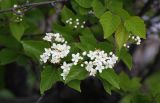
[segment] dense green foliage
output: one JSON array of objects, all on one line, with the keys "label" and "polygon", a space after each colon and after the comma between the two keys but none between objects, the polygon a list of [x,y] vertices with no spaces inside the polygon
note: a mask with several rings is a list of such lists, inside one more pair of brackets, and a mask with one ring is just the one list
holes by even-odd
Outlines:
[{"label": "dense green foliage", "polygon": [[[130,71],[132,67],[132,57],[129,52],[128,49],[123,46],[125,43],[130,42],[129,35],[132,34],[140,37],[146,39],[146,28],[144,22],[140,17],[133,15],[129,12],[123,8],[123,4],[122,0],[70,0],[70,5],[64,5],[60,14],[56,22],[53,22],[51,28],[52,30],[49,32],[59,32],[68,42],[71,47],[71,53],[78,52],[88,51],[98,49],[103,50],[108,53],[111,51],[115,53],[118,57],[119,61],[123,61]],[[24,19],[19,22],[15,21],[15,18],[19,16],[11,12],[6,13],[2,15],[0,14],[0,75],[0,88],[4,89],[3,88],[3,80],[1,81],[2,76],[3,78],[3,67],[7,64],[15,62],[21,65],[28,69],[31,69],[31,65],[25,67],[29,62],[34,62],[40,69],[41,73],[41,77],[40,90],[42,95],[46,90],[51,88],[57,81],[62,81],[70,87],[80,91],[80,85],[81,81],[89,76],[87,71],[79,65],[72,67],[68,75],[64,81],[60,75],[61,71],[62,72],[59,66],[47,63],[48,64],[40,64],[40,55],[44,52],[44,48],[48,48],[50,44],[42,40],[43,36],[45,35],[45,31],[41,30],[43,24],[39,24],[41,20],[45,19],[44,15],[47,11],[50,14],[55,14],[56,9],[50,6],[44,10],[42,7],[27,11],[22,18]],[[140,78],[136,77],[131,78],[123,71],[117,74],[113,68],[102,71],[102,73],[98,73],[97,77],[101,80],[107,93],[111,94],[113,90],[120,93],[123,97],[120,103],[151,103],[151,101],[159,101],[159,95],[160,91],[158,83],[159,81],[159,74],[151,76],[148,80],[145,81],[145,84],[148,91],[143,92],[141,88],[143,86],[140,82]],[[74,25],[69,25],[65,22],[70,18],[75,19],[77,18],[81,21],[87,21],[83,28],[79,28],[75,29]],[[15,0],[2,0],[0,3],[1,10],[2,9],[13,7],[13,5],[20,3]],[[70,56],[64,59],[66,60],[70,60]],[[39,0],[35,0],[35,2],[39,2]],[[101,38],[100,40],[97,38]]]}]

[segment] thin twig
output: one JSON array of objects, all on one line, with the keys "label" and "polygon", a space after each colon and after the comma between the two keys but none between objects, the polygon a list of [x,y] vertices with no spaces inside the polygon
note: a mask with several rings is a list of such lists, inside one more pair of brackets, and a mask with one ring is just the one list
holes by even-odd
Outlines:
[{"label": "thin twig", "polygon": [[13,10],[19,9],[23,9],[29,7],[33,7],[43,5],[56,3],[60,2],[64,2],[66,0],[57,0],[55,1],[47,1],[35,3],[26,4],[18,6],[19,7],[14,7],[6,9],[4,9],[0,10],[0,13],[13,12],[15,11]]}]

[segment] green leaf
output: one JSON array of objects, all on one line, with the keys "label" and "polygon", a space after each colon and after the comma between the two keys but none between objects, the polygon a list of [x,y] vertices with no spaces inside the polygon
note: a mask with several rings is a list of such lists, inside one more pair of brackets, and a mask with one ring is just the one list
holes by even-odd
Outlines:
[{"label": "green leaf", "polygon": [[132,57],[125,49],[121,49],[119,57],[121,58],[119,59],[123,59],[122,60],[131,71],[133,63]]},{"label": "green leaf", "polygon": [[67,83],[71,81],[76,79],[77,80],[82,80],[86,78],[88,74],[88,72],[83,68],[78,65],[74,66],[72,66],[70,71],[66,78],[65,83]]},{"label": "green leaf", "polygon": [[[127,74],[126,75],[123,71],[119,76],[120,84],[121,89],[126,92],[133,92],[138,90],[138,88],[139,90],[141,86],[140,82],[140,79],[138,78],[134,78],[130,79]],[[129,84],[129,85],[128,86],[128,84]]]},{"label": "green leaf", "polygon": [[12,0],[2,0],[0,3],[1,9],[3,9],[10,8],[12,5]]},{"label": "green leaf", "polygon": [[135,35],[140,36],[142,38],[146,38],[146,30],[144,22],[140,17],[134,16],[132,17],[131,17],[125,21],[124,26],[126,27],[127,31],[128,31],[134,34]]},{"label": "green leaf", "polygon": [[114,47],[113,43],[105,41],[106,42],[98,42],[98,44],[97,48],[98,48],[105,51],[105,52],[109,52],[113,50],[114,48]]},{"label": "green leaf", "polygon": [[68,86],[80,92],[81,90],[80,89],[80,85],[81,81],[77,80],[73,80],[68,83],[67,84]]},{"label": "green leaf", "polygon": [[117,74],[115,73],[113,69],[106,69],[108,70],[103,70],[102,74],[101,72],[100,75],[101,77],[108,82],[114,87],[118,89],[120,89],[119,83],[119,79]]},{"label": "green leaf", "polygon": [[97,41],[93,34],[90,30],[91,29],[88,28],[84,29],[81,33],[82,35],[80,37],[81,42],[84,43],[88,43],[94,45],[95,45]]},{"label": "green leaf", "polygon": [[98,0],[93,0],[92,5],[94,12],[94,13],[98,18],[105,12],[105,8],[103,4]]},{"label": "green leaf", "polygon": [[146,94],[135,94],[132,99],[131,102],[132,103],[153,103],[151,102],[155,103],[157,102],[153,102],[152,98],[148,95]]},{"label": "green leaf", "polygon": [[93,0],[75,0],[79,5],[85,8],[91,8],[91,5]]},{"label": "green leaf", "polygon": [[103,78],[102,81],[105,91],[111,95],[111,89],[112,85],[105,80]]},{"label": "green leaf", "polygon": [[44,52],[44,48],[48,48],[49,46],[49,44],[47,42],[41,41],[25,40],[27,41],[22,41],[22,43],[24,50],[26,54],[27,55],[35,59],[39,60],[40,59],[40,55]]},{"label": "green leaf", "polygon": [[25,29],[24,25],[21,23],[10,23],[10,29],[13,36],[14,36],[19,42],[24,33]]},{"label": "green leaf", "polygon": [[76,46],[80,49],[85,51],[94,50],[95,50],[95,49],[97,45],[97,41],[93,34],[90,30],[90,29],[87,28],[85,29],[81,32],[82,35],[80,37],[80,43],[75,43],[75,47]]},{"label": "green leaf", "polygon": [[14,37],[10,35],[6,35],[0,34],[0,44],[8,48],[16,49],[20,49],[21,47],[21,45]]},{"label": "green leaf", "polygon": [[160,78],[159,79],[160,73],[160,71],[158,71],[154,73],[146,79],[145,84],[148,88],[148,89],[153,96],[156,96],[160,94],[160,87],[159,89],[160,85],[160,82],[159,84]]},{"label": "green leaf", "polygon": [[71,3],[73,8],[76,12],[77,14],[86,15],[89,13],[87,12],[91,10],[88,8],[84,8],[80,6],[79,5],[75,0],[71,0]]},{"label": "green leaf", "polygon": [[117,10],[122,8],[123,7],[123,3],[122,0],[109,0],[107,4],[107,7],[109,10],[113,10],[117,9]]},{"label": "green leaf", "polygon": [[6,49],[2,49],[0,52],[0,65],[5,65],[15,61],[19,55],[19,53],[18,52],[11,49],[4,48]]},{"label": "green leaf", "polygon": [[131,99],[133,98],[133,95],[127,95],[123,97],[120,101],[120,103],[131,103]]},{"label": "green leaf", "polygon": [[54,31],[59,33],[64,37],[66,41],[70,41],[70,44],[74,39],[73,40],[74,33],[71,28],[65,26],[65,27],[55,23],[53,25],[53,29]]},{"label": "green leaf", "polygon": [[104,34],[104,38],[107,38],[113,34],[116,30],[120,24],[121,21],[119,16],[115,15],[108,11],[104,13],[100,18],[100,22],[103,28]]},{"label": "green leaf", "polygon": [[130,17],[129,13],[125,10],[121,8],[117,9],[111,11],[122,18],[122,20],[125,20],[129,18]]},{"label": "green leaf", "polygon": [[65,21],[71,18],[75,19],[73,18],[75,18],[75,14],[68,8],[65,6],[64,6],[61,13],[61,20],[65,23],[67,22]]},{"label": "green leaf", "polygon": [[46,66],[41,73],[41,77],[40,90],[42,95],[46,90],[47,90],[51,88],[57,81],[60,81],[60,76],[59,78],[60,74],[57,68],[53,68],[52,66]]},{"label": "green leaf", "polygon": [[123,24],[119,26],[115,34],[116,43],[118,44],[119,49],[121,49],[121,48],[127,41],[129,37],[129,34],[128,33],[123,25]]}]

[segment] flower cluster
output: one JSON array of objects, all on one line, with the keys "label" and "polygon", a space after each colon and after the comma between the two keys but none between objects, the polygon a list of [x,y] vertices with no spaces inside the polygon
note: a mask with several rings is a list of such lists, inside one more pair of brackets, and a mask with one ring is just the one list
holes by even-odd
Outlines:
[{"label": "flower cluster", "polygon": [[[129,36],[129,40],[130,39],[135,43],[138,45],[142,44],[141,43],[141,40],[139,36],[135,36],[130,34]],[[127,48],[130,48],[130,46],[126,44],[122,45]]]},{"label": "flower cluster", "polygon": [[17,22],[21,22],[23,19],[24,14],[23,14],[22,10],[16,8],[19,6],[16,4],[13,5],[13,6],[15,10],[14,15],[15,17],[16,15],[15,21]]},{"label": "flower cluster", "polygon": [[68,18],[70,19],[66,20],[66,24],[73,25],[73,26],[75,29],[79,27],[82,28],[84,28],[85,21],[81,22],[80,21],[78,18],[74,20],[72,18]]},{"label": "flower cluster", "polygon": [[54,64],[58,63],[60,62],[62,58],[66,57],[69,53],[70,51],[70,47],[65,40],[59,33],[54,33],[56,34],[52,33],[46,33],[46,35],[43,39],[52,43],[52,46],[49,48],[45,48],[45,52],[41,55],[40,56],[40,61],[43,61],[41,62],[46,63],[48,61],[49,61]]},{"label": "flower cluster", "polygon": [[97,72],[97,71],[101,73],[102,73],[103,70],[109,68],[113,68],[118,59],[118,57],[116,56],[111,52],[108,54],[103,51],[97,50],[93,51],[89,51],[89,53],[85,55],[90,59],[90,61],[86,61],[83,63],[87,66],[85,67],[88,72],[89,72],[91,76],[95,76]]},{"label": "flower cluster", "polygon": [[49,42],[58,42],[62,43],[66,42],[67,43],[63,37],[61,37],[63,36],[58,33],[46,33],[46,36],[42,39]]},{"label": "flower cluster", "polygon": [[141,40],[139,36],[130,36],[132,35],[128,36],[134,41],[135,41],[137,45],[140,45],[141,44]]},{"label": "flower cluster", "polygon": [[[114,55],[111,51],[109,54],[106,53],[102,50],[96,50],[87,52],[86,51],[81,54],[82,53],[77,53],[70,55],[72,56],[71,61],[72,62],[66,63],[68,62],[64,61],[60,68],[61,68],[63,72],[62,71],[61,75],[63,78],[65,80],[70,71],[71,67],[75,65],[79,65],[87,71],[88,71],[90,76],[95,76],[97,72],[102,73],[103,70],[109,68],[113,68],[118,59],[118,57]],[[54,64],[59,63],[60,63],[61,59],[66,57],[69,53],[70,51],[70,47],[62,36],[58,33],[46,33],[46,36],[42,39],[49,42],[52,44],[50,48],[45,48],[45,52],[41,55],[40,56],[40,61],[44,63],[47,63],[48,61]]]},{"label": "flower cluster", "polygon": [[[72,63],[68,63],[68,65],[65,61],[63,64],[61,67],[61,68],[63,71],[64,72],[60,75],[63,76],[64,81],[70,70],[73,65],[78,65],[78,62],[82,68],[83,67],[88,71],[90,76],[95,76],[98,70],[99,74],[100,72],[101,74],[104,69],[113,68],[118,59],[118,57],[116,56],[111,52],[108,54],[103,51],[97,50],[93,51],[85,52],[82,53],[83,56],[80,55],[80,53],[74,54],[72,54]],[[88,61],[85,61],[84,58],[88,58],[86,60]],[[83,61],[80,62],[80,60],[84,60]]]},{"label": "flower cluster", "polygon": [[63,78],[63,80],[65,80],[67,76],[68,75],[70,70],[73,65],[73,63],[68,63],[68,64],[65,62],[63,62],[63,66],[62,64],[61,68],[63,71],[61,74],[61,75]]}]

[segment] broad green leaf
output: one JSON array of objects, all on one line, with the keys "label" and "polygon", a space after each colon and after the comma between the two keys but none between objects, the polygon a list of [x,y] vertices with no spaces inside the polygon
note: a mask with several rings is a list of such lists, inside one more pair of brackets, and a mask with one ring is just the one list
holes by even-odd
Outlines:
[{"label": "broad green leaf", "polygon": [[87,12],[91,10],[88,8],[84,8],[79,5],[75,0],[71,0],[71,3],[73,8],[76,12],[77,14],[86,15],[89,13]]},{"label": "broad green leaf", "polygon": [[91,29],[86,28],[88,29],[83,30],[81,33],[82,35],[80,37],[80,43],[75,43],[76,46],[80,49],[85,51],[94,50],[95,50],[95,49],[97,45],[97,41],[93,34],[90,30]]},{"label": "broad green leaf", "polygon": [[21,48],[21,44],[12,36],[10,35],[6,35],[0,34],[0,44],[4,46],[5,47],[15,49],[20,49]]},{"label": "broad green leaf", "polygon": [[146,38],[146,30],[144,22],[140,17],[134,16],[132,17],[131,17],[125,21],[124,26],[126,27],[127,31],[128,31],[134,34],[135,35],[140,36],[142,38]]},{"label": "broad green leaf", "polygon": [[68,86],[80,92],[81,90],[80,89],[80,85],[81,81],[79,80],[72,80],[74,81],[69,81],[71,82],[67,83]]},{"label": "broad green leaf", "polygon": [[100,73],[101,78],[102,78],[108,82],[114,87],[118,89],[120,89],[119,83],[119,79],[118,76],[113,69],[106,69],[108,70],[104,70],[102,71],[104,72]]},{"label": "broad green leaf", "polygon": [[129,37],[129,35],[124,26],[123,25],[122,23],[121,26],[120,24],[115,34],[116,43],[118,44],[119,49],[121,49],[121,48],[127,41]]},{"label": "broad green leaf", "polygon": [[87,28],[85,29],[80,33],[82,33],[82,37],[81,35],[80,38],[81,43],[86,44],[84,45],[89,45],[89,44],[94,46],[95,48],[95,46],[97,42],[97,41],[93,34],[90,30],[90,29]]},{"label": "broad green leaf", "polygon": [[111,11],[122,18],[122,20],[125,20],[129,18],[130,16],[130,14],[125,10],[121,8],[117,9],[114,10],[114,9]]},{"label": "broad green leaf", "polygon": [[131,71],[133,63],[132,56],[126,51],[128,50],[122,49],[121,49],[119,57],[120,57],[120,58],[126,65]]},{"label": "broad green leaf", "polygon": [[33,58],[34,59],[35,59],[39,60],[40,56],[44,51],[44,48],[48,48],[49,46],[49,44],[47,42],[41,41],[25,40],[27,41],[22,41],[22,46],[23,44],[24,51],[26,54],[27,55]]},{"label": "broad green leaf", "polygon": [[94,13],[98,18],[105,12],[105,8],[104,5],[99,1],[101,0],[93,0],[92,5],[94,12]]},{"label": "broad green leaf", "polygon": [[4,48],[6,49],[2,49],[0,52],[0,65],[5,65],[15,61],[19,55],[20,53],[11,49],[10,49]]},{"label": "broad green leaf", "polygon": [[160,87],[159,89],[160,85],[160,82],[159,84],[160,79],[159,75],[160,77],[160,71],[158,71],[154,73],[146,79],[145,84],[148,88],[148,89],[151,93],[151,95],[152,93],[154,97],[155,96],[159,95],[160,91]]},{"label": "broad green leaf", "polygon": [[141,86],[140,82],[140,79],[136,78],[134,78],[130,79],[127,74],[126,75],[123,71],[119,76],[120,83],[120,87],[123,91],[128,92],[133,92],[138,90],[138,88],[139,90]]},{"label": "broad green leaf", "polygon": [[71,18],[75,19],[75,15],[70,9],[65,6],[64,6],[61,13],[61,20],[65,23],[67,22],[65,21]]},{"label": "broad green leaf", "polygon": [[112,85],[105,80],[103,78],[102,81],[105,91],[111,95],[111,89]]},{"label": "broad green leaf", "polygon": [[122,0],[108,0],[107,4],[107,8],[110,10],[121,9],[123,7],[123,3]]},{"label": "broad green leaf", "polygon": [[25,29],[24,25],[21,23],[10,23],[10,29],[13,36],[14,36],[19,42],[24,33]]},{"label": "broad green leaf", "polygon": [[79,5],[85,8],[91,8],[91,5],[93,0],[75,0]]},{"label": "broad green leaf", "polygon": [[10,7],[12,6],[12,0],[2,0],[1,2],[0,0],[0,5],[1,9],[11,8]]},{"label": "broad green leaf", "polygon": [[86,78],[88,74],[86,70],[78,65],[74,66],[72,66],[70,71],[66,78],[65,83],[67,83],[71,81],[76,79],[77,80],[82,80]]},{"label": "broad green leaf", "polygon": [[52,66],[46,66],[41,73],[41,77],[40,90],[42,95],[46,90],[47,90],[51,88],[57,81],[60,81],[60,76],[59,78],[60,74],[57,68],[53,68]]},{"label": "broad green leaf", "polygon": [[115,15],[108,11],[104,13],[100,18],[100,22],[103,28],[104,34],[104,38],[107,38],[113,34],[116,30],[120,24],[121,20],[119,16]]},{"label": "broad green leaf", "polygon": [[56,32],[60,33],[65,39],[65,40],[70,42],[71,43],[74,39],[73,40],[74,33],[71,28],[65,26],[65,27],[55,23],[53,25],[53,30]]},{"label": "broad green leaf", "polygon": [[131,99],[134,97],[131,95],[127,95],[123,97],[120,101],[120,103],[131,103]]},{"label": "broad green leaf", "polygon": [[99,42],[97,48],[103,50],[108,53],[109,52],[113,50],[114,49],[114,45],[111,43],[106,41],[104,42]]},{"label": "broad green leaf", "polygon": [[[5,89],[1,89],[0,91],[0,95],[1,99],[14,99],[16,98],[14,94],[9,90]],[[4,100],[2,100],[2,101],[3,101]]]},{"label": "broad green leaf", "polygon": [[[135,94],[132,99],[131,102],[132,103],[152,103],[153,101],[151,97],[149,95],[145,94]],[[156,103],[155,101],[154,103]]]}]

